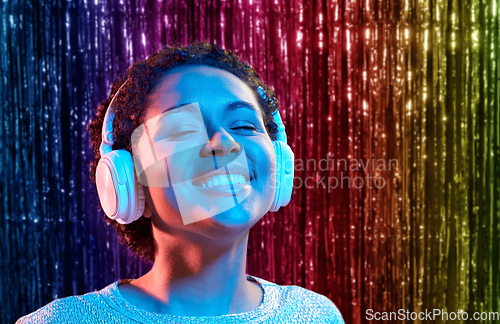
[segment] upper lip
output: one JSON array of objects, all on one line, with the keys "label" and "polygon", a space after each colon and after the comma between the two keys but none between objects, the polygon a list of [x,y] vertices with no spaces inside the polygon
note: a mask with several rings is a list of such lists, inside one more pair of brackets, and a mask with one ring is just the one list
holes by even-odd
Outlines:
[{"label": "upper lip", "polygon": [[[193,175],[192,180],[196,179],[196,182],[201,182],[209,177],[217,175],[238,174],[243,175],[247,181],[253,180],[252,174],[250,170],[235,162],[231,162],[223,167],[221,167],[216,170],[203,170]],[[229,172],[226,172],[226,166]],[[201,177],[198,179],[196,178]]]}]

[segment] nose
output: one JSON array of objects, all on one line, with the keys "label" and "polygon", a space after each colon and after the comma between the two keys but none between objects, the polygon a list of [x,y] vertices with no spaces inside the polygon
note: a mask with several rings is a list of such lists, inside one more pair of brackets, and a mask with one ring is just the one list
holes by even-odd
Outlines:
[{"label": "nose", "polygon": [[240,152],[240,145],[226,132],[222,129],[219,130],[221,131],[217,131],[206,145],[202,149],[200,153],[202,157],[222,156],[226,156],[232,153],[236,154]]}]

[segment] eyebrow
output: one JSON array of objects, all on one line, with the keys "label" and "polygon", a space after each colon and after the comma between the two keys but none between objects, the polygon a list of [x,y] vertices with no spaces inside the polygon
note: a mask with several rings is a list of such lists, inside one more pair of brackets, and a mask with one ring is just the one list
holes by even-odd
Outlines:
[{"label": "eyebrow", "polygon": [[[225,103],[225,111],[230,112],[240,108],[252,110],[258,113],[263,117],[263,114],[261,110],[252,104],[248,102],[242,101],[231,101]],[[174,106],[163,109],[160,114],[186,106],[193,104],[191,103],[181,103]],[[189,111],[193,112],[194,108],[190,107],[186,110],[191,110]]]},{"label": "eyebrow", "polygon": [[260,109],[256,107],[252,104],[248,102],[242,101],[235,101],[227,103],[226,109],[229,113],[229,111],[233,111],[240,108],[248,109],[258,113],[262,117],[263,117],[263,113],[262,113],[261,109]]},{"label": "eyebrow", "polygon": [[[181,103],[164,109],[159,113],[162,114],[169,111],[185,106],[191,105],[193,103]],[[190,107],[187,109],[192,111],[193,109],[194,108]]]}]

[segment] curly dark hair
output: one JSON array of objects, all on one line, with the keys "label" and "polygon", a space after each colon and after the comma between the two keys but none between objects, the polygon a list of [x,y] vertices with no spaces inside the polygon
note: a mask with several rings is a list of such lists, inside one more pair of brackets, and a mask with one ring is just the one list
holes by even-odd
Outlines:
[{"label": "curly dark hair", "polygon": [[[104,117],[107,109],[116,92],[125,81],[129,81],[120,92],[117,99],[118,107],[113,124],[115,140],[112,150],[124,149],[132,153],[131,144],[131,135],[135,129],[143,123],[147,96],[169,70],[174,67],[186,65],[204,65],[211,66],[225,70],[237,76],[249,86],[255,93],[263,113],[267,132],[272,140],[276,139],[278,127],[273,120],[272,113],[279,108],[279,103],[272,88],[264,83],[257,72],[246,62],[240,61],[235,53],[208,42],[202,41],[192,43],[186,46],[180,45],[163,45],[161,49],[151,55],[143,61],[136,62],[128,68],[123,78],[118,77],[113,83],[109,97],[98,104],[94,116],[87,125],[94,154],[94,158],[90,165],[90,171],[95,191],[96,189],[96,181],[95,176],[97,165],[101,157],[99,149],[102,140],[101,135]],[[115,229],[119,236],[121,244],[127,244],[135,255],[154,262],[157,248],[152,232],[151,218],[142,217],[130,224],[121,224],[116,221],[104,216],[107,222]]]}]

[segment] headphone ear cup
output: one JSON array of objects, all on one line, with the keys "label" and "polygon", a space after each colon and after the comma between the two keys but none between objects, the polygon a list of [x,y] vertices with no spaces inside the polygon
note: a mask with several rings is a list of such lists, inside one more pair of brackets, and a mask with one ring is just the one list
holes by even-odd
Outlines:
[{"label": "headphone ear cup", "polygon": [[139,183],[138,179],[135,175],[136,175],[134,170],[134,180],[136,189],[136,201],[138,202],[137,211],[133,221],[137,220],[138,219],[144,214],[145,206],[145,197],[143,184]]},{"label": "headphone ear cup", "polygon": [[108,217],[122,224],[128,224],[136,220],[142,216],[145,206],[145,200],[143,186],[139,184],[135,175],[132,158],[129,152],[125,150],[114,150],[101,157],[96,170],[96,177],[97,189],[102,208]]},{"label": "headphone ear cup", "polygon": [[286,206],[290,201],[293,188],[294,166],[294,154],[289,145],[281,141],[272,141],[276,158],[276,178],[274,198],[270,210],[272,212],[276,212],[282,206]]}]

